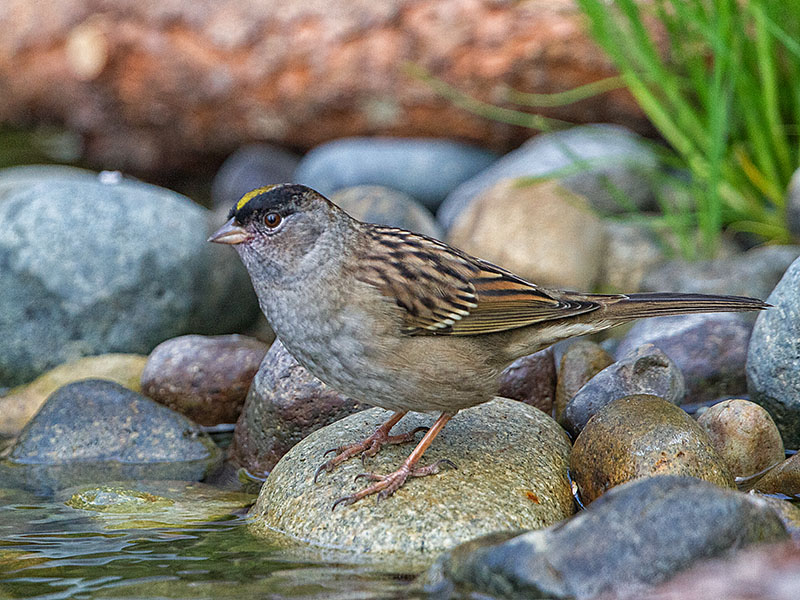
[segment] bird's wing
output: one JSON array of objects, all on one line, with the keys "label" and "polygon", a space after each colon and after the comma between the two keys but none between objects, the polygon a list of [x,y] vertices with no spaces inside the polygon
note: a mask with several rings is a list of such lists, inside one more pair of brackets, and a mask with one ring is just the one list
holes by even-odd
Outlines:
[{"label": "bird's wing", "polygon": [[498,332],[589,312],[599,307],[598,303],[576,295],[572,297],[546,290],[488,262],[472,257],[437,240],[405,231],[386,227],[371,226],[367,231],[371,237],[366,258],[358,266],[358,279],[376,287],[384,295],[394,300],[403,311],[403,333],[410,335],[474,335]]}]

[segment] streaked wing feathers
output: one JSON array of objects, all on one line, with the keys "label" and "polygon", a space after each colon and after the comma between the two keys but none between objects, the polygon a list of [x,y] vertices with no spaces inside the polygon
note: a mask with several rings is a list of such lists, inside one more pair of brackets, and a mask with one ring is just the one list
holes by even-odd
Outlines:
[{"label": "streaked wing feathers", "polygon": [[372,237],[367,258],[358,267],[359,279],[381,290],[383,295],[393,299],[404,312],[404,333],[411,335],[475,335],[504,331],[548,320],[558,319],[595,310],[599,305],[592,301],[559,298],[493,264],[472,257],[431,238],[388,227],[368,226],[367,233]]}]

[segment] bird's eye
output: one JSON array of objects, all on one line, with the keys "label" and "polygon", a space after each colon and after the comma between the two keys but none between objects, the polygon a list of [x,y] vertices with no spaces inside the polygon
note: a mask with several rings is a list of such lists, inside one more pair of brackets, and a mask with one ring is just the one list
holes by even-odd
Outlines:
[{"label": "bird's eye", "polygon": [[277,213],[272,212],[265,215],[264,220],[265,225],[271,228],[277,227],[282,221],[282,217]]}]

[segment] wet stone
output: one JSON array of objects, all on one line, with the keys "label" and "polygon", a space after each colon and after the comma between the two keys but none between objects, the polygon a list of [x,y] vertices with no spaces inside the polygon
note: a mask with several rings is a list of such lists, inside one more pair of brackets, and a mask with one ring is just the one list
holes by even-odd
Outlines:
[{"label": "wet stone", "polygon": [[684,411],[661,398],[642,394],[623,397],[607,405],[590,420],[575,441],[570,466],[571,473],[584,502],[592,502],[608,490],[629,480],[660,475],[684,475],[706,480],[723,487],[734,488],[734,480],[724,463],[714,449],[702,428]]},{"label": "wet stone", "polygon": [[84,379],[101,379],[114,381],[135,392],[140,391],[140,379],[147,360],[146,356],[134,354],[107,354],[96,356],[86,357],[55,367],[28,384],[10,390],[7,395],[0,397],[0,435],[16,436],[55,390],[67,384]]},{"label": "wet stone", "polygon": [[132,481],[128,482],[113,482],[100,486],[78,486],[59,491],[55,498],[77,511],[82,511],[101,524],[104,529],[144,529],[164,527],[188,527],[203,523],[227,518],[236,513],[240,513],[255,501],[255,495],[224,491],[202,483],[179,481]]},{"label": "wet stone", "polygon": [[7,462],[11,475],[21,487],[46,494],[55,490],[84,483],[99,483],[132,479],[171,479],[191,481],[202,479],[220,460],[220,451],[207,435],[185,417],[141,395],[110,381],[98,380],[84,380],[67,385],[54,392],[21,434],[9,454]]},{"label": "wet stone", "polygon": [[[539,528],[548,526],[572,514],[574,508],[566,469],[570,450],[568,438],[554,420],[532,406],[500,397],[490,402],[459,412],[442,431],[422,458],[423,465],[445,458],[457,464],[458,470],[445,467],[436,475],[410,480],[393,495],[376,504],[374,497],[331,511],[334,500],[362,489],[365,481],[352,479],[365,468],[356,457],[313,483],[314,474],[327,449],[367,438],[392,413],[376,408],[346,418],[316,432],[289,451],[270,474],[250,515],[252,532],[271,540],[276,536],[317,547],[337,549],[368,556],[411,556],[430,561],[440,552],[479,535],[498,530]],[[367,469],[381,474],[396,470],[411,451],[414,444],[386,446],[366,463]],[[401,433],[434,423],[434,417],[410,412],[392,431]]]}]

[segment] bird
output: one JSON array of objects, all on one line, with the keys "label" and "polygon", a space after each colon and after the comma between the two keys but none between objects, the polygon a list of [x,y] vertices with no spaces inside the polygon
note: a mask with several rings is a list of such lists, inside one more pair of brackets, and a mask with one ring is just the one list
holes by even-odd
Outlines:
[{"label": "bird", "polygon": [[244,195],[231,209],[226,223],[210,237],[209,241],[233,246],[246,267],[261,308],[279,340],[301,365],[325,384],[358,401],[392,411],[393,415],[365,440],[330,450],[337,455],[321,464],[313,480],[354,456],[374,456],[384,445],[415,441],[417,430],[393,436],[390,431],[409,411],[439,414],[400,468],[389,474],[363,473],[371,483],[355,493],[339,498],[332,507],[351,504],[376,493],[378,501],[395,493],[410,478],[437,474],[443,466],[456,467],[447,459],[420,467],[420,458],[449,420],[461,410],[492,400],[499,388],[498,376],[514,360],[571,337],[598,332],[639,318],[695,313],[761,310],[770,306],[758,299],[738,296],[673,293],[594,294],[554,289],[537,285],[503,268],[427,236],[392,227],[357,221],[317,191],[303,185],[287,183],[260,187]]}]

